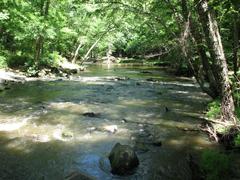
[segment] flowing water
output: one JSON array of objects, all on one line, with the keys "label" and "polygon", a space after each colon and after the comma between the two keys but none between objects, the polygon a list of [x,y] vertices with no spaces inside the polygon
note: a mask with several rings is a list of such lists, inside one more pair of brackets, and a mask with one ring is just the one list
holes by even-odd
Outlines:
[{"label": "flowing water", "polygon": [[[170,76],[161,69],[150,67],[118,66],[109,67],[101,66],[94,66],[77,76],[72,77],[68,80],[41,81],[41,80],[12,85],[10,89],[0,93],[0,179],[38,180],[61,180],[71,172],[79,171],[101,180],[120,179],[147,179],[151,180],[158,179],[191,179],[191,172],[187,158],[189,153],[200,154],[203,149],[216,148],[214,144],[210,143],[205,135],[197,131],[186,131],[190,129],[196,129],[201,122],[200,118],[209,99],[194,83],[191,79]],[[130,145],[135,148],[141,164],[132,176],[119,177],[111,174],[107,157],[112,148],[117,142]],[[162,146],[155,146],[150,143],[155,140],[161,140]]]}]

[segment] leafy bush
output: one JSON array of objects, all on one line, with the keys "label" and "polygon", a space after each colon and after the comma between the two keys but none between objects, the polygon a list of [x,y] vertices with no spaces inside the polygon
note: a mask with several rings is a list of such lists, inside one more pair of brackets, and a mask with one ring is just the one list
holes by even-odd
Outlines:
[{"label": "leafy bush", "polygon": [[62,62],[66,59],[60,55],[57,51],[53,51],[55,52],[50,53],[47,57],[42,59],[40,63],[40,65],[50,67],[58,67],[60,64]]},{"label": "leafy bush", "polygon": [[208,118],[212,118],[212,119],[216,118],[220,116],[221,109],[221,105],[220,100],[214,100],[214,101],[208,104],[208,109],[207,114],[206,114]]},{"label": "leafy bush", "polygon": [[37,65],[36,64],[32,64],[34,65],[29,66],[26,71],[27,75],[27,76],[34,77],[38,75],[39,69]]},{"label": "leafy bush", "polygon": [[30,61],[29,57],[20,55],[12,55],[12,57],[11,55],[7,61],[8,66],[11,67],[17,67],[26,66],[24,65]]},{"label": "leafy bush", "polygon": [[7,66],[6,57],[0,55],[0,68],[8,67]]},{"label": "leafy bush", "polygon": [[230,158],[226,155],[222,153],[214,151],[206,150],[208,151],[204,151],[202,155],[200,165],[202,169],[206,172],[206,179],[209,180],[221,180],[228,179],[227,177],[229,176],[231,167],[231,163]]}]

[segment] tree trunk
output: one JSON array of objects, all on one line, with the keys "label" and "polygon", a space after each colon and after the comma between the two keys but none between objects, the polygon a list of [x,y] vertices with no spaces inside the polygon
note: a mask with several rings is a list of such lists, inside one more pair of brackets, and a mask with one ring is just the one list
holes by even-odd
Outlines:
[{"label": "tree trunk", "polygon": [[239,18],[238,14],[236,14],[234,15],[233,30],[233,42],[234,40],[233,45],[233,60],[234,70],[234,74],[237,75],[238,67],[238,63],[239,59],[238,57],[239,41],[239,29],[240,27]]},{"label": "tree trunk", "polygon": [[80,64],[84,64],[82,63],[87,60],[89,55],[91,52],[102,38],[109,32],[112,30],[115,30],[113,29],[115,28],[111,29],[110,26],[111,25],[109,25],[106,31],[102,32],[102,34],[100,36],[90,48],[85,55],[82,60]]},{"label": "tree trunk", "polygon": [[[43,35],[40,34],[37,39],[36,41],[35,50],[35,59],[34,57],[35,62],[39,63],[41,57],[43,53],[44,39]],[[45,0],[47,1],[41,0],[41,6],[40,13],[42,17],[43,15],[45,19],[47,19],[48,13],[49,12],[50,0]]]},{"label": "tree trunk", "polygon": [[34,61],[38,63],[42,54],[43,40],[43,38],[40,34],[36,41],[35,56],[34,60],[36,60]]},{"label": "tree trunk", "polygon": [[95,42],[90,48],[85,55],[83,59],[80,64],[82,65],[84,61],[86,61],[87,60],[89,55],[91,52],[95,47],[101,39],[102,37],[102,36],[98,38]]},{"label": "tree trunk", "polygon": [[215,98],[220,95],[219,94],[219,93],[214,75],[212,71],[211,66],[204,47],[203,38],[202,34],[199,31],[196,27],[198,25],[194,24],[194,23],[190,12],[188,8],[188,5],[186,0],[181,0],[181,4],[183,19],[185,22],[185,24],[189,23],[189,29],[191,37],[192,37],[193,43],[195,43],[199,57],[203,67],[203,71],[204,71],[209,81],[209,88],[205,87],[204,84],[204,79],[203,74],[196,74],[195,77],[200,86],[202,90],[212,97]]},{"label": "tree trunk", "polygon": [[72,59],[72,63],[76,63],[76,60],[78,56],[80,48],[82,47],[83,43],[81,40],[76,50]]},{"label": "tree trunk", "polygon": [[215,73],[216,71],[215,77],[217,77],[221,97],[221,110],[222,120],[225,121],[234,121],[235,124],[237,122],[236,121],[234,113],[235,108],[231,90],[231,88],[228,76],[228,69],[226,60],[222,44],[217,22],[214,16],[214,12],[209,8],[207,0],[201,0],[200,2],[196,0],[197,4],[199,17],[203,28],[208,48],[209,49],[213,64],[216,70]]}]

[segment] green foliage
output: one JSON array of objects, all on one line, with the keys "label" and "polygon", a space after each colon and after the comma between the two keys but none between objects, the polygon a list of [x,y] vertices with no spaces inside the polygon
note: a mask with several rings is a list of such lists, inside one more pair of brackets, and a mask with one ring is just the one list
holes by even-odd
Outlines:
[{"label": "green foliage", "polygon": [[[29,67],[32,63],[27,59],[19,57],[24,55],[16,55],[18,51],[23,52],[33,58],[36,54],[36,43],[39,37],[43,37],[43,44],[39,64],[49,66],[57,66],[59,58],[57,54],[52,52],[56,51],[61,53],[61,56],[66,57],[70,59],[81,41],[82,45],[79,51],[79,57],[83,57],[88,51],[91,46],[100,38],[100,40],[93,50],[92,56],[97,57],[106,56],[109,45],[112,46],[112,51],[116,54],[127,55],[131,57],[139,56],[143,54],[155,53],[163,46],[167,46],[172,43],[168,38],[172,31],[178,31],[175,21],[166,9],[167,4],[163,2],[163,5],[149,1],[143,6],[142,2],[135,1],[118,1],[121,3],[96,3],[91,0],[86,3],[78,3],[72,0],[54,1],[50,1],[50,4],[47,15],[43,15],[42,2],[45,7],[47,1],[45,0],[40,1],[17,1],[14,3],[11,1],[1,1],[0,4],[0,38],[0,44],[3,44],[11,52],[11,57],[6,57],[9,61],[9,66],[21,66],[25,64]],[[160,18],[164,21],[160,24],[156,18]]]},{"label": "green foliage", "polygon": [[230,158],[226,155],[222,153],[214,151],[208,150],[206,152],[205,150],[202,154],[200,165],[201,167],[206,173],[207,180],[223,180],[228,179],[229,173],[230,175],[231,163]]},{"label": "green foliage", "polygon": [[38,75],[39,69],[38,65],[32,65],[28,67],[26,71],[27,75],[27,76],[32,77],[34,77]]},{"label": "green foliage", "polygon": [[236,146],[240,146],[240,134],[238,134],[234,141],[234,142]]},{"label": "green foliage", "polygon": [[240,119],[240,107],[238,105],[235,109],[235,112],[238,119]]},{"label": "green foliage", "polygon": [[212,118],[212,119],[216,118],[220,116],[221,109],[221,105],[220,100],[214,100],[214,101],[208,104],[208,109],[207,114],[206,114],[208,118]]},{"label": "green foliage", "polygon": [[7,60],[7,65],[10,67],[22,67],[24,66],[31,61],[29,57],[28,56],[20,55],[13,55],[8,57],[10,58]]},{"label": "green foliage", "polygon": [[63,63],[64,59],[65,61],[66,59],[60,55],[57,51],[55,51],[51,53],[45,58],[44,57],[40,63],[41,66],[52,67],[58,67],[62,61]]},{"label": "green foliage", "polygon": [[0,68],[5,68],[7,66],[6,57],[0,55]]}]

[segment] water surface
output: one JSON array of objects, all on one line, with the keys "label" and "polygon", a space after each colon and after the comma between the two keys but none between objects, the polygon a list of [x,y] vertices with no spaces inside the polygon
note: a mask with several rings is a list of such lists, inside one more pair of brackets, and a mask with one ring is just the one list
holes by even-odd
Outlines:
[{"label": "water surface", "polygon": [[[150,67],[118,66],[92,66],[85,72],[66,80],[44,81],[36,81],[13,85],[10,90],[4,91],[0,95],[0,179],[39,180],[37,179],[58,180],[63,179],[70,173],[74,171],[80,171],[95,177],[100,180],[121,179],[147,179],[151,180],[158,179],[191,179],[191,172],[187,158],[189,153],[198,154],[203,150],[209,148],[215,148],[214,144],[210,143],[205,135],[196,131],[184,131],[184,129],[196,129],[201,122],[200,118],[209,99],[207,95],[201,92],[192,79],[177,77],[168,74],[162,69]],[[140,165],[135,174],[127,177],[120,177],[112,175],[109,171],[107,156],[116,142],[134,146],[140,160]],[[162,141],[162,147],[153,146],[150,142],[157,139]],[[98,115],[94,117],[83,116],[87,112],[93,112]],[[110,127],[117,128],[117,133],[112,133],[106,129]]]}]

